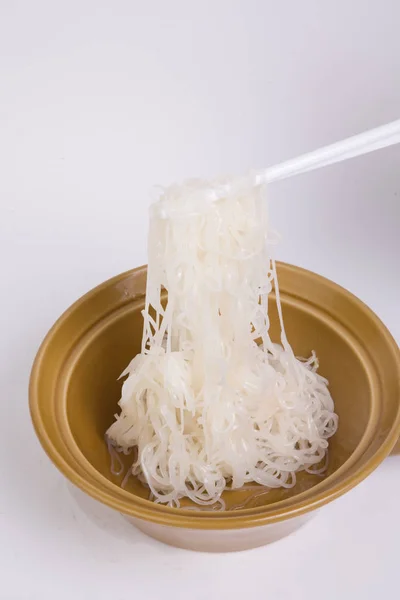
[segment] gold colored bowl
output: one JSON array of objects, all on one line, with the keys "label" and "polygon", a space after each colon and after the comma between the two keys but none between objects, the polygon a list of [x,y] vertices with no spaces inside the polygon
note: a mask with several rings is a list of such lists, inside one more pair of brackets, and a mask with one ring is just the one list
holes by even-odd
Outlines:
[{"label": "gold colored bowl", "polygon": [[[278,267],[281,295],[288,338],[297,356],[307,356],[315,349],[320,361],[319,372],[328,378],[339,419],[339,430],[330,442],[328,471],[324,479],[301,473],[295,487],[289,490],[274,490],[256,497],[243,509],[220,512],[203,512],[169,508],[149,502],[147,489],[131,478],[126,490],[120,487],[122,478],[110,474],[110,459],[103,436],[118,409],[121,383],[116,379],[135,354],[140,351],[146,275],[145,266],[110,279],[84,296],[64,313],[47,335],[35,359],[30,382],[30,411],[37,435],[50,458],[69,480],[93,497],[120,512],[146,533],[164,542],[181,547],[209,551],[231,551],[260,546],[286,535],[297,528],[320,507],[349,490],[370,474],[391,451],[400,434],[400,355],[398,346],[378,317],[356,297],[332,282],[306,270],[280,263]],[[228,508],[243,504],[248,492],[238,491],[224,493]],[[279,341],[279,327],[273,294],[270,305],[272,338]]]}]

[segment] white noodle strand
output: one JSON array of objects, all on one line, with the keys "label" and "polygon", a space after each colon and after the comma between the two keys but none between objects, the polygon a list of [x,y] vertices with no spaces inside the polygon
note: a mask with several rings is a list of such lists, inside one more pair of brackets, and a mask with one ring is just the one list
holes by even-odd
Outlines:
[{"label": "white noodle strand", "polygon": [[[151,207],[148,272],[142,350],[125,369],[120,404],[121,412],[106,433],[113,446],[125,451],[137,447],[137,457],[129,472],[149,487],[154,501],[179,508],[181,498],[186,497],[201,506],[223,505],[221,495],[228,486],[235,490],[252,481],[267,488],[292,487],[300,470],[319,473],[327,451],[328,439],[335,433],[338,421],[326,381],[317,372],[318,363],[314,352],[308,360],[295,358],[285,333],[275,262],[270,253],[266,204],[262,189],[253,185],[253,177],[218,183],[192,181],[167,188],[159,201]],[[281,334],[281,345],[272,342],[269,335],[268,298],[274,284]],[[160,299],[164,288],[169,293],[165,310]]]}]

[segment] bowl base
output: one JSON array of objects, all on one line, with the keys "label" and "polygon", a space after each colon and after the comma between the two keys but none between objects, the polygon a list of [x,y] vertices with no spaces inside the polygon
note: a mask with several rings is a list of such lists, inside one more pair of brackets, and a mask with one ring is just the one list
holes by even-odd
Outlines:
[{"label": "bowl base", "polygon": [[147,535],[167,545],[191,551],[222,553],[242,551],[264,546],[280,539],[294,532],[301,527],[309,520],[316,515],[316,511],[279,522],[257,527],[252,527],[241,529],[191,529],[161,525],[125,515],[121,515],[130,523]]}]

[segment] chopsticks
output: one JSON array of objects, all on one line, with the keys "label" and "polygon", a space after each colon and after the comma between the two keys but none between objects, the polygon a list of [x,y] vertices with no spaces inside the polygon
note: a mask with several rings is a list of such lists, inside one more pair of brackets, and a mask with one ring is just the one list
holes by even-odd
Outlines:
[{"label": "chopsticks", "polygon": [[293,176],[366,154],[376,150],[400,143],[400,119],[390,123],[367,131],[292,159],[266,169],[256,174],[255,184],[270,183]]}]

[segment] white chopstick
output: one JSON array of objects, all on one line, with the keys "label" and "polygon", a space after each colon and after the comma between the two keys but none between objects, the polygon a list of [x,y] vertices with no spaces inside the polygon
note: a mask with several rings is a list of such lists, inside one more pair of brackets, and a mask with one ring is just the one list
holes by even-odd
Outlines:
[{"label": "white chopstick", "polygon": [[398,120],[335,143],[266,169],[260,172],[256,176],[256,184],[269,183],[313,170],[371,152],[395,144],[400,143],[400,118]]}]

